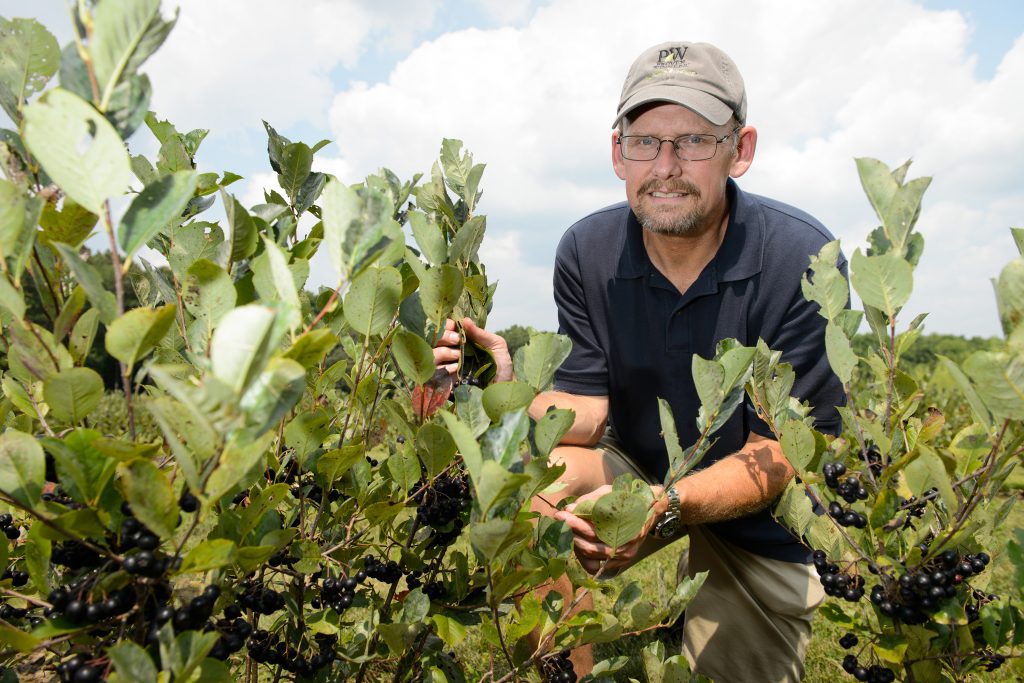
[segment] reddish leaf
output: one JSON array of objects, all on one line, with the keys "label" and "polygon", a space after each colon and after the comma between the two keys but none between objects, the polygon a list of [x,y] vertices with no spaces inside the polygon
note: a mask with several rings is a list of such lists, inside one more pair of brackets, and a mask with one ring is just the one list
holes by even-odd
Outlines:
[{"label": "reddish leaf", "polygon": [[454,382],[452,375],[443,368],[438,368],[430,379],[422,385],[417,385],[414,389],[412,395],[412,406],[415,413],[422,421],[427,419],[440,408],[448,398],[453,390]]}]

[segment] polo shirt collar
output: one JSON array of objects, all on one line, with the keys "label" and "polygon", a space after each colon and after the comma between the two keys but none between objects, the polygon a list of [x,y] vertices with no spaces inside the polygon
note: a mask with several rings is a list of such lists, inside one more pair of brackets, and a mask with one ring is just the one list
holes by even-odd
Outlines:
[{"label": "polo shirt collar", "polygon": [[[760,272],[762,267],[765,237],[764,217],[757,202],[739,188],[733,179],[728,178],[726,191],[730,209],[730,214],[726,234],[717,254],[710,264],[716,274],[718,282],[737,281],[749,278]],[[616,273],[619,278],[640,278],[651,274],[653,267],[643,243],[643,229],[632,210],[627,210],[625,219],[624,242]]]}]

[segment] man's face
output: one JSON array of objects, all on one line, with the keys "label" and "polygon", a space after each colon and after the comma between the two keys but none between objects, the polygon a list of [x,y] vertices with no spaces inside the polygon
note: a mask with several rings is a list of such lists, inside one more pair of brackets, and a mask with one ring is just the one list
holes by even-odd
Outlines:
[{"label": "man's face", "polygon": [[[617,141],[619,134],[613,134],[613,165],[618,176],[625,181],[628,202],[644,228],[656,233],[676,235],[696,234],[720,224],[727,212],[725,190],[728,177],[741,175],[749,163],[743,164],[734,150],[732,138],[720,143],[714,157],[700,161],[684,161],[677,157],[670,143],[664,143],[657,157],[650,161],[636,161],[623,158]],[[715,126],[691,110],[676,104],[664,103],[648,108],[635,118],[626,131],[626,135],[648,135],[662,139],[672,139],[690,133],[711,134],[720,137],[731,130],[726,126]]]}]

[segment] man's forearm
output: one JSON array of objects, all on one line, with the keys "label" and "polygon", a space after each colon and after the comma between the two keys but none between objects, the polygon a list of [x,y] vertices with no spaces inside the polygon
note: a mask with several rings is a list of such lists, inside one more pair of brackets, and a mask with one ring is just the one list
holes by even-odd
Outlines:
[{"label": "man's forearm", "polygon": [[536,420],[542,417],[550,407],[569,409],[575,411],[575,419],[571,428],[562,438],[559,443],[569,445],[594,446],[603,434],[607,423],[608,409],[607,397],[599,396],[584,396],[555,391],[549,391],[538,394],[532,403],[528,413]]},{"label": "man's forearm", "polygon": [[683,522],[701,524],[724,521],[756,512],[764,508],[779,496],[795,473],[775,440],[754,437],[749,440],[743,449],[675,483],[680,498]]}]

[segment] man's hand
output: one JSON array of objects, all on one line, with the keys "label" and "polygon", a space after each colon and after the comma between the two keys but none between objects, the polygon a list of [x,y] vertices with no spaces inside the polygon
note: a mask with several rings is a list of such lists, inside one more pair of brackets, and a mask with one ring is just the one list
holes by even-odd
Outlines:
[{"label": "man's hand", "polygon": [[590,500],[596,500],[613,490],[611,485],[604,485],[578,498],[564,510],[554,513],[554,518],[564,521],[573,532],[575,553],[583,568],[592,575],[599,573],[603,577],[612,577],[633,564],[640,557],[639,552],[659,516],[667,506],[663,486],[651,486],[655,502],[639,535],[619,548],[612,548],[598,538],[595,527],[589,520],[576,516],[573,512],[580,503]]},{"label": "man's hand", "polygon": [[[468,340],[489,351],[495,360],[495,381],[511,381],[513,377],[512,363],[506,340],[502,337],[477,326],[468,316],[461,323]],[[451,374],[457,373],[461,354],[460,347],[461,339],[454,320],[447,318],[444,330],[433,349],[435,365],[446,370]]]}]

